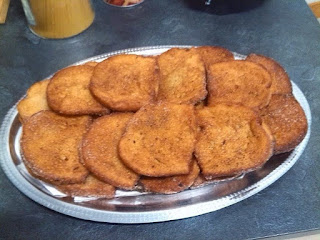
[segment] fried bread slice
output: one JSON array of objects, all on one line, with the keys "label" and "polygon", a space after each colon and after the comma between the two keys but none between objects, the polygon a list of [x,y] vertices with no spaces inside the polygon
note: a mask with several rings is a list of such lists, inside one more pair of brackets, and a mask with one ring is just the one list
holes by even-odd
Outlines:
[{"label": "fried bread slice", "polygon": [[23,124],[23,128],[21,140],[21,148],[24,161],[27,167],[36,175],[48,181],[58,184],[80,183],[83,182],[88,174],[88,170],[80,163],[80,160],[78,148],[91,120],[89,116],[73,117],[67,117],[61,116],[49,110],[41,111],[33,115]]},{"label": "fried bread slice", "polygon": [[[194,182],[190,187],[192,189],[193,189],[205,186],[211,184],[215,182],[213,178],[212,180],[208,180],[201,174],[199,174],[197,178],[196,178]],[[222,178],[224,178],[223,176]]]},{"label": "fried bread slice", "polygon": [[99,63],[95,61],[90,61],[88,62],[87,62],[83,65],[87,65],[93,67],[94,67]]},{"label": "fried bread slice", "polygon": [[248,61],[254,62],[260,64],[268,70],[271,75],[272,79],[272,83],[271,90],[272,94],[287,94],[292,93],[292,86],[288,75],[282,66],[277,62],[273,59],[262,55],[255,54],[251,54],[245,59]]},{"label": "fried bread slice", "polygon": [[89,90],[89,85],[91,77],[93,73],[94,67],[87,65],[80,65],[78,66],[74,66],[68,67],[57,72],[51,79],[47,89],[47,97],[48,103],[51,109],[60,114],[67,115],[83,115],[87,114],[98,115],[102,115],[110,112],[109,110],[98,102],[91,94]]},{"label": "fried bread slice", "polygon": [[208,180],[201,174],[199,174],[197,178],[196,178],[194,182],[190,187],[192,189],[193,189],[205,186],[211,184],[224,182],[233,180],[241,176],[243,174],[232,175],[234,176],[228,176],[213,178],[209,180]]},{"label": "fried bread slice", "polygon": [[210,179],[218,177],[230,176],[253,170],[261,166],[272,156],[273,148],[273,141],[272,136],[265,126],[261,124],[261,120],[256,112],[247,107],[239,105],[217,104],[213,106],[204,108],[196,111],[197,121],[201,129],[196,143],[195,154],[203,174],[206,179]]},{"label": "fried bread slice", "polygon": [[158,99],[175,103],[194,104],[205,98],[207,94],[206,87],[206,82],[205,67],[200,55],[195,48],[187,49],[173,48],[163,53],[157,58],[160,71],[160,77]]},{"label": "fried bread slice", "polygon": [[52,185],[58,190],[68,195],[68,196],[77,197],[90,197],[103,198],[107,198],[109,199],[114,197],[115,193],[115,187],[96,178],[94,175],[90,174],[86,177],[84,181],[80,183],[66,184],[57,184],[57,183],[53,181],[49,181],[37,175],[35,175],[26,165],[26,168],[31,176],[40,180],[48,183]]},{"label": "fried bread slice", "polygon": [[290,151],[296,147],[304,138],[307,132],[308,126],[307,120],[304,112],[300,105],[296,100],[293,95],[289,94],[284,95],[280,94],[276,94],[272,96],[272,97],[270,102],[268,106],[260,111],[261,118],[269,127],[275,139],[275,146],[274,150],[275,154],[283,153]]},{"label": "fried bread slice", "polygon": [[90,89],[93,95],[104,105],[116,111],[136,111],[141,107],[149,102],[154,100],[157,94],[158,86],[158,69],[156,59],[152,57],[147,57],[130,54],[122,54],[120,55],[112,56],[98,64],[95,68],[90,85]]},{"label": "fried bread slice", "polygon": [[42,110],[49,110],[49,107],[47,103],[46,92],[47,87],[50,80],[46,79],[35,83],[27,90],[27,93],[24,99],[23,99],[18,103],[17,108],[19,114],[19,118],[21,122],[23,122],[28,118],[34,114]]},{"label": "fried bread slice", "polygon": [[127,128],[119,144],[119,152],[123,162],[130,168],[142,175],[153,177],[158,177],[178,175],[188,173],[194,147],[196,131],[196,127],[194,109],[192,105],[181,105],[163,102],[146,105],[139,110],[128,123]]},{"label": "fried bread slice", "polygon": [[211,65],[218,62],[229,61],[234,60],[234,57],[232,52],[225,48],[216,46],[201,46],[196,48],[197,51],[200,55],[202,59],[205,64],[206,68],[207,68]]},{"label": "fried bread slice", "polygon": [[140,179],[141,184],[142,184],[145,191],[156,193],[170,194],[180,192],[190,187],[198,176],[200,171],[200,170],[197,163],[195,159],[193,159],[190,168],[190,172],[187,174],[168,177],[161,177],[157,178],[153,177],[144,177]]},{"label": "fried bread slice", "polygon": [[233,61],[222,62],[211,65],[208,70],[208,89],[209,93],[208,102],[208,106],[218,103],[223,102],[241,104],[253,108],[257,108],[257,109],[265,107],[269,103],[271,95],[271,85],[272,81],[271,76],[267,70],[259,64],[243,60],[235,60]]},{"label": "fried bread slice", "polygon": [[115,187],[107,183],[101,181],[92,175],[88,175],[88,176],[83,183],[71,184],[59,185],[55,186],[61,191],[73,197],[88,197],[107,198],[113,198],[115,194]]},{"label": "fried bread slice", "polygon": [[134,172],[123,164],[118,154],[118,145],[121,137],[125,130],[127,122],[131,119],[134,113],[113,113],[113,114],[104,116],[96,119],[90,127],[82,142],[82,158],[87,169],[100,179],[111,184],[113,186],[128,190],[133,189],[139,178],[139,175]]},{"label": "fried bread slice", "polygon": [[195,109],[200,109],[206,106],[206,102],[207,101],[203,100],[194,105],[195,107]]}]

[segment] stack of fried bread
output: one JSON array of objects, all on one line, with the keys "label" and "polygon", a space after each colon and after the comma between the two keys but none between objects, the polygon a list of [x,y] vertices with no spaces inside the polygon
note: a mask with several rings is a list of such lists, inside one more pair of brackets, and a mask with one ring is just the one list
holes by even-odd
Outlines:
[{"label": "stack of fried bread", "polygon": [[110,57],[100,63],[92,62],[81,65],[68,67],[59,71],[50,79],[38,82],[31,86],[25,98],[18,103],[18,112],[23,128],[21,140],[21,149],[24,162],[31,175],[55,186],[61,191],[71,196],[90,196],[102,198],[114,198],[116,189],[144,191],[167,194],[175,193],[213,181],[231,178],[261,168],[272,155],[292,151],[303,139],[307,130],[307,121],[303,110],[292,94],[291,82],[284,69],[273,59],[252,53],[244,60],[235,60],[231,52],[221,47],[203,46],[194,48],[173,48],[157,56],[143,56],[131,54],[122,54]]}]

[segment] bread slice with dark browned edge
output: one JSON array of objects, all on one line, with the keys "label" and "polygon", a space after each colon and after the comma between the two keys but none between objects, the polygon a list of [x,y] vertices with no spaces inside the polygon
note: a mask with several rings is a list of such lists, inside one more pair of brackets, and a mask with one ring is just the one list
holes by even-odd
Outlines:
[{"label": "bread slice with dark browned edge", "polygon": [[51,79],[48,85],[47,90],[47,96],[48,104],[52,110],[60,114],[67,115],[102,115],[110,112],[109,110],[98,102],[91,94],[89,90],[89,84],[93,73],[94,67],[87,65],[81,65],[75,66],[68,67],[57,72]]},{"label": "bread slice with dark browned edge", "polygon": [[193,160],[190,167],[190,171],[188,174],[180,175],[169,177],[158,177],[160,178],[152,177],[143,177],[140,179],[140,183],[142,184],[145,191],[156,193],[169,194],[180,192],[190,187],[193,183],[199,174],[200,170],[197,163],[195,159],[193,159]]},{"label": "bread slice with dark browned edge", "polygon": [[159,78],[158,71],[158,66],[154,57],[147,57],[131,54],[122,54],[110,57],[96,65],[93,74],[90,85],[90,89],[92,93],[102,104],[115,111],[136,111],[146,104],[155,100],[157,95]]},{"label": "bread slice with dark browned edge", "polygon": [[145,105],[129,120],[126,130],[119,144],[119,152],[123,163],[136,172],[142,175],[153,177],[161,177],[185,174],[189,173],[189,167],[194,149],[196,134],[196,125],[193,105],[175,104],[163,102]]},{"label": "bread slice with dark browned edge", "polygon": [[275,154],[283,153],[290,151],[296,147],[304,138],[307,132],[308,126],[307,120],[304,112],[301,106],[296,100],[293,95],[289,94],[284,95],[282,94],[276,94],[272,96],[269,105],[260,111],[261,118],[269,127],[274,137],[275,141],[275,145],[274,150]]},{"label": "bread slice with dark browned edge", "polygon": [[35,83],[28,89],[25,98],[24,98],[18,103],[17,108],[19,115],[19,120],[23,123],[28,118],[34,114],[42,110],[49,110],[49,107],[47,103],[46,91],[48,84],[50,80],[46,79]]},{"label": "bread slice with dark browned edge", "polygon": [[187,49],[173,48],[161,54],[157,59],[160,71],[160,78],[159,87],[158,100],[166,101],[174,103],[194,104],[204,99],[207,95],[206,86],[206,82],[205,67],[200,55],[195,48]]},{"label": "bread slice with dark browned edge", "polygon": [[273,59],[265,56],[252,53],[252,54],[248,55],[246,59],[248,61],[254,62],[260,64],[268,70],[271,75],[272,79],[272,83],[271,90],[272,94],[287,94],[292,93],[292,86],[288,75],[282,66],[277,62]]},{"label": "bread slice with dark browned edge", "polygon": [[83,183],[74,184],[56,185],[57,189],[68,195],[72,196],[73,197],[90,197],[103,198],[107,198],[109,199],[114,197],[115,193],[115,187],[107,183],[101,181],[92,175],[88,175],[88,176]]},{"label": "bread slice with dark browned edge", "polygon": [[271,76],[267,70],[259,64],[243,60],[234,60],[230,61],[222,62],[211,65],[208,70],[208,105],[211,105],[222,102],[240,104],[253,108],[258,109],[262,108],[268,105],[271,95],[271,88],[272,81]]},{"label": "bread slice with dark browned edge", "polygon": [[69,117],[61,116],[51,111],[46,111],[41,111],[33,115],[23,124],[23,128],[21,140],[21,149],[24,162],[28,168],[30,170],[37,176],[43,179],[56,184],[62,184],[79,183],[83,182],[89,173],[87,169],[80,163],[79,148],[82,138],[92,120],[89,116]]},{"label": "bread slice with dark browned edge", "polygon": [[118,145],[123,133],[124,133],[127,123],[133,115],[133,113],[112,113],[111,115],[107,115],[99,118],[94,121],[89,130],[85,135],[82,142],[82,147],[81,149],[83,161],[88,170],[98,178],[116,187],[129,190],[133,189],[139,179],[139,175],[134,172],[123,164],[118,153]]},{"label": "bread slice with dark browned edge", "polygon": [[211,65],[215,63],[234,60],[234,57],[232,52],[225,48],[216,46],[201,46],[196,48],[197,51],[200,55],[207,69],[210,65]]},{"label": "bread slice with dark browned edge", "polygon": [[227,176],[231,176],[246,172],[251,171],[260,167],[272,156],[273,150],[273,139],[269,131],[265,130],[266,126],[263,125],[257,113],[247,107],[239,105],[223,104],[216,104],[216,105],[204,108],[196,111],[197,121],[201,129],[196,144],[195,153],[203,175],[206,179],[210,179]]},{"label": "bread slice with dark browned edge", "polygon": [[210,179],[210,180],[207,179],[200,173],[197,178],[196,178],[194,182],[190,187],[192,189],[203,187],[211,184],[215,184],[224,182],[231,181],[241,176],[243,174],[239,174],[231,176],[218,177]]}]

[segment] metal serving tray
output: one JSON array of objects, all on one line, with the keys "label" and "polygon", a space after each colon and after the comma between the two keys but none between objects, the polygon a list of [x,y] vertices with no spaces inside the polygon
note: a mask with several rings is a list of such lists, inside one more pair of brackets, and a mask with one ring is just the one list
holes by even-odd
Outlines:
[{"label": "metal serving tray", "polygon": [[[212,212],[236,203],[245,199],[255,194],[264,189],[277,180],[293,166],[300,156],[305,148],[310,136],[311,116],[309,105],[305,97],[296,84],[292,82],[294,95],[304,110],[308,121],[308,131],[303,141],[292,152],[272,157],[263,167],[241,177],[208,185],[200,188],[190,190],[186,190],[180,193],[170,195],[166,195],[146,193],[141,193],[137,191],[126,191],[116,190],[116,198],[109,200],[105,199],[69,197],[59,191],[50,185],[32,177],[26,169],[21,159],[20,152],[20,138],[22,129],[18,117],[16,106],[12,107],[5,117],[0,130],[0,163],[5,173],[13,184],[24,194],[40,204],[51,209],[64,214],[83,219],[102,222],[119,223],[145,223],[166,221],[186,218]],[[157,55],[173,47],[191,47],[189,46],[156,46],[140,48],[128,49],[109,53],[90,58],[74,64],[75,65],[82,64],[89,61],[101,61],[110,56],[122,53],[146,55]],[[244,59],[246,56],[234,53],[236,59]]]}]

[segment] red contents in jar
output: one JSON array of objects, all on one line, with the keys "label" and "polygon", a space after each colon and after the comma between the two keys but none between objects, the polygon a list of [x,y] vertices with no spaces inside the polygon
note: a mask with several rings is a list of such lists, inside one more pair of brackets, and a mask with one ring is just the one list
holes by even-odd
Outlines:
[{"label": "red contents in jar", "polygon": [[143,0],[106,0],[107,3],[118,6],[127,6],[136,4],[142,1]]}]

